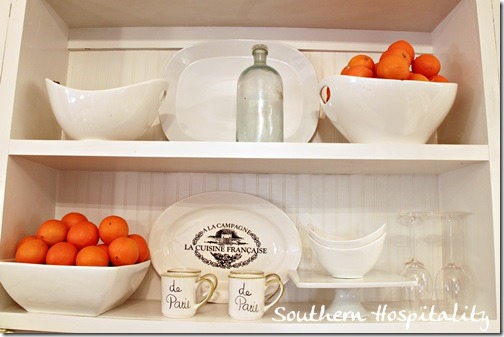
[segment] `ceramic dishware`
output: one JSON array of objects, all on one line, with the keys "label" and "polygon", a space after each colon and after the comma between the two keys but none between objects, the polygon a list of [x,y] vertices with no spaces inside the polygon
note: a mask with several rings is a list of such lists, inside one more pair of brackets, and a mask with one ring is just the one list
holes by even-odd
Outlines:
[{"label": "ceramic dishware", "polygon": [[11,260],[0,262],[0,282],[10,296],[22,307],[29,312],[72,315],[97,316],[124,303],[136,290],[146,275],[150,261],[146,261],[138,264],[114,267],[72,266],[20,263]]},{"label": "ceramic dishware", "polygon": [[[228,276],[229,297],[228,304],[228,312],[231,318],[239,320],[254,320],[262,318],[265,312],[278,302],[282,296],[284,291],[284,287],[283,283],[278,275],[272,274],[267,275],[255,272],[242,272],[238,273],[230,273]],[[275,291],[274,296],[266,296],[266,290],[273,285],[277,285],[279,291]],[[271,300],[270,303],[266,301]]]},{"label": "ceramic dishware", "polygon": [[406,81],[338,75],[333,75],[323,79],[320,84],[320,90],[323,94],[321,99],[323,110],[333,124],[346,139],[353,143],[411,143],[422,144],[426,143],[448,114],[454,102],[457,92],[458,85],[454,83],[441,83],[418,81]]},{"label": "ceramic dishware", "polygon": [[68,137],[77,140],[89,140],[93,139],[106,140],[135,140],[148,130],[158,117],[160,106],[167,96],[168,82],[163,79],[156,79],[121,87],[102,90],[81,90],[68,87],[46,78],[46,87],[52,109],[57,121]]},{"label": "ceramic dishware", "polygon": [[326,233],[312,225],[307,225],[308,232],[314,240],[325,246],[338,249],[346,249],[357,248],[368,244],[378,239],[385,233],[386,229],[386,224],[382,224],[379,228],[368,234],[364,236],[356,238],[350,237],[344,237]]},{"label": "ceramic dishware", "polygon": [[311,249],[321,266],[335,278],[362,278],[374,266],[381,254],[386,236],[385,232],[380,238],[367,245],[361,247],[349,249],[338,249],[327,247],[314,240],[311,235],[308,235]]},{"label": "ceramic dishware", "polygon": [[[161,295],[161,309],[163,316],[171,318],[186,318],[193,317],[201,306],[206,304],[211,297],[217,285],[215,275],[207,274],[200,276],[200,271],[190,270],[192,271],[174,270],[169,270],[161,276]],[[197,294],[201,292],[201,288],[205,282],[210,287],[210,291],[202,299],[198,299]]]}]

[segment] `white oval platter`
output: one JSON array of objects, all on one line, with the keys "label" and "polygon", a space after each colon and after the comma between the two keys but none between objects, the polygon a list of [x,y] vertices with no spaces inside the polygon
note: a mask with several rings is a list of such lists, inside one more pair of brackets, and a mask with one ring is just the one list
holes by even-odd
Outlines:
[{"label": "white oval platter", "polygon": [[303,54],[293,47],[272,41],[242,40],[231,39],[202,42],[184,48],[175,54],[166,67],[163,76],[169,83],[168,93],[160,109],[160,119],[164,133],[169,140],[176,141],[223,141],[234,142],[236,138],[236,92],[238,78],[242,71],[254,63],[250,50],[254,44],[263,43],[269,47],[268,64],[277,70],[282,78],[284,89],[284,142],[308,142],[312,137],[317,126],[320,107],[320,101],[318,93],[318,79],[312,64]]},{"label": "white oval platter", "polygon": [[196,268],[202,270],[202,273],[214,273],[220,281],[215,294],[211,301],[219,303],[227,303],[227,280],[230,270],[259,270],[269,273],[274,272],[278,274],[284,283],[288,281],[288,271],[297,269],[300,262],[302,249],[299,234],[294,224],[282,210],[265,200],[249,194],[233,192],[209,192],[192,196],[177,202],[166,209],[153,224],[149,238],[149,245],[151,252],[151,261],[156,271],[160,275],[170,268]]}]

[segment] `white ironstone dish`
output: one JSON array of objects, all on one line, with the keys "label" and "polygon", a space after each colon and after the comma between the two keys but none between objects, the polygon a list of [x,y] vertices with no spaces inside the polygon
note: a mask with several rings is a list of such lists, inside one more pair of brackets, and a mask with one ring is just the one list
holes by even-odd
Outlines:
[{"label": "white ironstone dish", "polygon": [[365,246],[351,249],[340,249],[330,248],[322,245],[316,241],[309,235],[309,240],[311,249],[321,266],[335,278],[362,278],[366,273],[370,271],[377,261],[381,254],[386,236],[385,232],[379,239]]},{"label": "white ironstone dish", "polygon": [[69,137],[75,140],[97,139],[102,140],[135,140],[148,130],[158,117],[160,105],[165,99],[168,82],[162,79],[151,80],[127,86],[103,90],[80,90],[66,87],[46,78],[46,86],[51,106],[57,122]]},{"label": "white ironstone dish", "polygon": [[220,281],[211,302],[227,303],[227,283],[230,270],[259,270],[269,274],[273,272],[279,275],[284,283],[288,281],[288,270],[297,269],[300,262],[302,249],[299,234],[293,222],[281,209],[263,199],[249,194],[232,192],[210,192],[195,195],[179,201],[167,208],[154,222],[149,238],[149,245],[153,266],[160,275],[170,268],[193,268],[202,270],[202,273],[214,273]]},{"label": "white ironstone dish", "polygon": [[11,261],[0,261],[0,282],[10,296],[22,307],[29,312],[92,316],[97,316],[124,303],[138,287],[144,278],[151,261],[146,261],[138,264],[114,267],[68,266],[21,263]]},{"label": "white ironstone dish", "polygon": [[323,245],[331,248],[342,249],[349,249],[361,247],[366,245],[378,239],[385,233],[386,229],[386,224],[382,224],[379,228],[367,235],[360,237],[355,238],[351,237],[345,237],[337,236],[332,234],[326,233],[317,228],[312,225],[308,225],[308,231],[312,238],[316,241]]},{"label": "white ironstone dish", "polygon": [[318,81],[316,73],[310,61],[298,50],[287,45],[271,41],[239,40],[228,39],[198,43],[187,47],[176,53],[166,67],[163,77],[170,83],[167,99],[161,106],[160,119],[165,135],[169,140],[180,141],[219,141],[232,142],[236,141],[236,95],[238,78],[242,71],[253,64],[251,49],[253,45],[261,43],[268,45],[269,51],[267,63],[278,71],[282,78],[284,95],[284,142],[307,142],[312,138],[317,126],[320,108],[318,93]]},{"label": "white ironstone dish", "polygon": [[426,143],[448,114],[454,102],[458,87],[457,83],[447,83],[415,81],[410,80],[406,81],[338,75],[333,75],[323,79],[320,84],[320,90],[323,110],[337,129],[352,143],[413,143],[422,144]]}]

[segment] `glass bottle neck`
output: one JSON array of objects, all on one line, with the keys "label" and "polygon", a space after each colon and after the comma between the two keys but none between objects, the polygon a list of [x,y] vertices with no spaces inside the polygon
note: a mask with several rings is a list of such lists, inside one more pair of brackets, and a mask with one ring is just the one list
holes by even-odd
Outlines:
[{"label": "glass bottle neck", "polygon": [[267,54],[267,52],[263,50],[255,50],[253,53],[254,63],[257,64],[266,64]]}]

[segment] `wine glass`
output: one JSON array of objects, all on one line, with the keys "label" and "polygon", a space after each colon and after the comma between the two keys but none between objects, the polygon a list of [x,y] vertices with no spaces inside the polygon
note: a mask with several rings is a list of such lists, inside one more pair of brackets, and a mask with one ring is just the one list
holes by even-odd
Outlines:
[{"label": "wine glass", "polygon": [[456,226],[458,229],[465,224],[465,219],[469,213],[463,212],[443,212],[435,214],[441,217],[442,224],[448,226],[449,252],[449,258],[448,262],[438,273],[436,277],[435,284],[437,305],[439,310],[451,314],[456,311],[461,312],[465,310],[468,303],[471,283],[468,273],[461,267],[454,262],[454,230]]},{"label": "wine glass", "polygon": [[433,288],[433,283],[431,275],[424,265],[416,257],[416,226],[423,223],[428,214],[425,212],[403,212],[399,214],[397,221],[402,225],[409,226],[410,230],[409,239],[410,237],[411,258],[404,263],[404,268],[400,274],[402,276],[417,281],[417,285],[403,288],[402,300],[407,308],[412,312],[420,312],[426,310],[431,303]]}]

